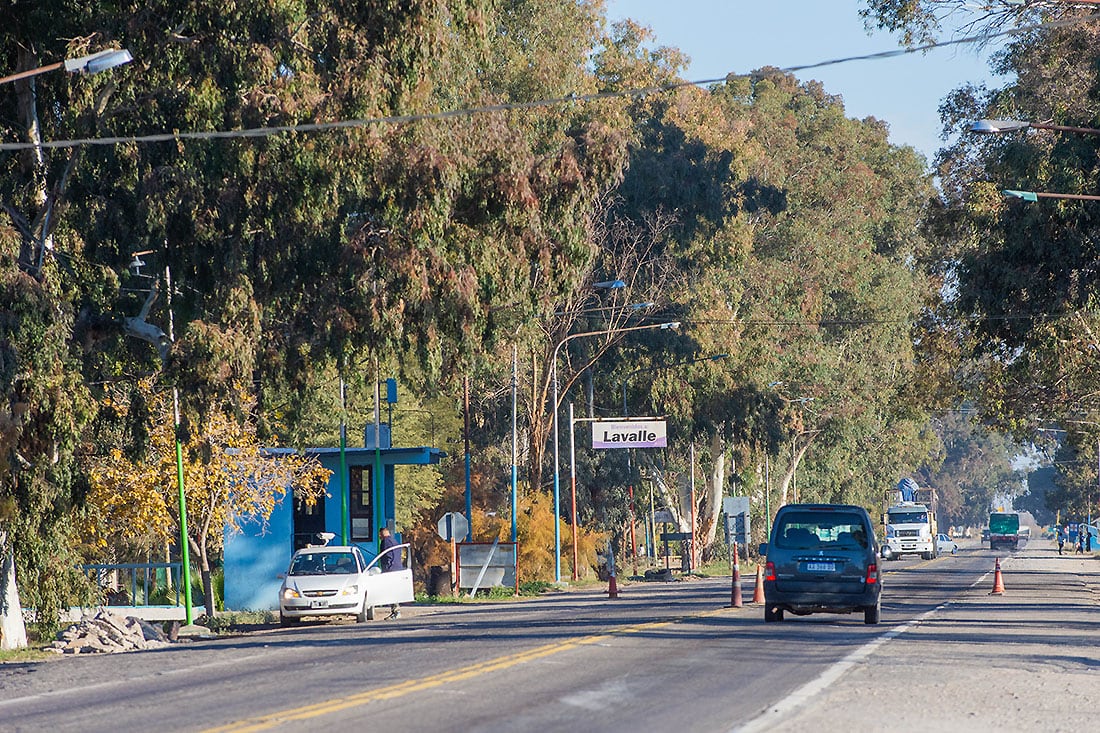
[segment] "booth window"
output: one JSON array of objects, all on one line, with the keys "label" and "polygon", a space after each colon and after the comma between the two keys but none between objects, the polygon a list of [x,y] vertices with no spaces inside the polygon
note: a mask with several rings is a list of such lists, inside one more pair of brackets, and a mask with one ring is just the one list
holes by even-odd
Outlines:
[{"label": "booth window", "polygon": [[361,466],[350,466],[349,471],[349,489],[351,536],[352,541],[374,541],[372,489],[371,472],[369,468]]}]

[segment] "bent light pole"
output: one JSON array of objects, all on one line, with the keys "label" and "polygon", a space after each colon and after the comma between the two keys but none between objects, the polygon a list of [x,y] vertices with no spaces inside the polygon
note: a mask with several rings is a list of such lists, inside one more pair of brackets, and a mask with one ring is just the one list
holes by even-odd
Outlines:
[{"label": "bent light pole", "polygon": [[555,582],[561,583],[560,490],[560,463],[558,410],[560,405],[557,365],[557,358],[562,346],[568,342],[583,337],[617,334],[645,330],[662,330],[679,328],[679,322],[667,322],[663,323],[643,325],[590,331],[567,335],[556,344],[552,357],[552,379],[553,393],[552,398],[554,457],[553,488],[554,520],[555,551],[554,560]]}]

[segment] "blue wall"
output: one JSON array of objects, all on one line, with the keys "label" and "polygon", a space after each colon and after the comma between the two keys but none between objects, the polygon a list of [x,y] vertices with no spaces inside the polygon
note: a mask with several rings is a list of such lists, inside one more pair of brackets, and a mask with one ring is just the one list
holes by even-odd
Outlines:
[{"label": "blue wall", "polygon": [[[259,522],[242,523],[242,533],[227,533],[224,544],[225,608],[232,610],[278,610],[279,575],[287,570],[294,546],[293,501],[289,492],[275,508],[265,532]],[[417,447],[413,448],[383,448],[380,452],[383,466],[382,497],[372,496],[375,506],[382,505],[382,526],[391,524],[395,518],[394,471],[395,465],[422,465],[438,463],[445,454],[433,448]],[[323,466],[333,472],[326,490],[324,522],[325,530],[336,535],[335,544],[341,542],[346,483],[340,478],[340,450],[336,448],[306,449],[305,454],[316,457]],[[371,448],[346,448],[345,453],[347,466],[374,466],[375,450]],[[370,559],[377,553],[377,539],[367,542],[355,542]]]},{"label": "blue wall", "polygon": [[281,581],[277,576],[287,570],[292,552],[292,502],[288,496],[274,508],[265,533],[258,521],[242,522],[242,533],[225,537],[224,568],[225,581],[224,602],[226,609],[239,610],[277,610],[277,595]]}]

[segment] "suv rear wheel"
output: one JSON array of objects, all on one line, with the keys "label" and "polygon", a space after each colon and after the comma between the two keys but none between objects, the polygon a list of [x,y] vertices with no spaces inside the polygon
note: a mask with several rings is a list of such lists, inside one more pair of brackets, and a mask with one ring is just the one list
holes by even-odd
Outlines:
[{"label": "suv rear wheel", "polygon": [[876,602],[876,604],[872,606],[868,606],[864,608],[864,618],[865,624],[878,624],[880,620],[880,603]]}]

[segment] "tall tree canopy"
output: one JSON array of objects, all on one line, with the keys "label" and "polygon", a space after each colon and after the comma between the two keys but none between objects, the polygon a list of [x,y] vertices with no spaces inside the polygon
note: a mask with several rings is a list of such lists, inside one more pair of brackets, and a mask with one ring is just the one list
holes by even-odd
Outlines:
[{"label": "tall tree canopy", "polygon": [[[327,364],[346,365],[360,353],[409,353],[428,376],[444,374],[503,339],[492,316],[500,304],[529,314],[549,309],[555,297],[571,288],[590,258],[591,201],[619,179],[626,147],[613,115],[594,106],[562,106],[398,122],[370,122],[381,117],[406,117],[584,93],[594,87],[586,59],[600,32],[599,2],[557,0],[347,3],[284,2],[53,2],[29,4],[14,16],[0,46],[4,66],[18,71],[106,47],[128,47],[136,61],[109,74],[87,78],[43,77],[0,87],[0,108],[8,111],[4,142],[58,140],[171,132],[226,132],[365,120],[351,128],[328,132],[295,132],[24,150],[1,156],[0,200],[7,215],[0,230],[0,262],[4,285],[3,369],[5,465],[0,494],[17,498],[25,524],[12,533],[24,574],[41,571],[39,537],[66,544],[37,525],[52,524],[80,500],[74,459],[95,410],[87,384],[138,376],[160,368],[161,353],[134,333],[168,351],[165,378],[179,385],[188,422],[198,420],[221,400],[234,398],[234,383],[256,384],[262,401],[305,390]],[[126,269],[138,250],[155,276],[169,268],[175,283],[155,303],[145,298],[151,282]],[[166,349],[169,316],[174,315],[178,340]]]}]

